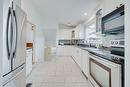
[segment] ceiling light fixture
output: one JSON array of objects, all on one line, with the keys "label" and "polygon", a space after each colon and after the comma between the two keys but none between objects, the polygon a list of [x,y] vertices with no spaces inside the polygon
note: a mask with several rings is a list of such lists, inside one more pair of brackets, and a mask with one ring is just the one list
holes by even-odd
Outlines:
[{"label": "ceiling light fixture", "polygon": [[85,13],[83,14],[86,16],[89,14]]}]

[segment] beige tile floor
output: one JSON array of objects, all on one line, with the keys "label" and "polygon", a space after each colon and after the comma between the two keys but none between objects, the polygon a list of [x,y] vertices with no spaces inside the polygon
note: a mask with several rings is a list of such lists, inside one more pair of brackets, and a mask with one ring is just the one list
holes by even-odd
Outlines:
[{"label": "beige tile floor", "polygon": [[30,76],[27,77],[27,83],[33,83],[32,87],[88,87],[87,79],[84,77],[81,71],[77,65],[76,64],[71,57],[59,57],[52,59],[53,60],[46,61],[43,63],[41,63],[34,65],[34,68]]}]

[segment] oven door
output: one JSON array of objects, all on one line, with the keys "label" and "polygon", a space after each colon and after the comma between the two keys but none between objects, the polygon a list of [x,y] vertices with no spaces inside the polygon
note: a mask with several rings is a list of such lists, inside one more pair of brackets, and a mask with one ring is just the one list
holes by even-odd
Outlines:
[{"label": "oven door", "polygon": [[111,69],[108,67],[95,60],[91,58],[90,59],[90,75],[94,81],[98,84],[99,87],[111,87]]},{"label": "oven door", "polygon": [[102,58],[96,56],[92,54],[91,56],[90,54],[89,61],[89,69],[90,79],[89,77],[90,82],[93,86],[94,87],[121,87],[121,72],[119,64],[116,64],[112,62],[106,60]]}]

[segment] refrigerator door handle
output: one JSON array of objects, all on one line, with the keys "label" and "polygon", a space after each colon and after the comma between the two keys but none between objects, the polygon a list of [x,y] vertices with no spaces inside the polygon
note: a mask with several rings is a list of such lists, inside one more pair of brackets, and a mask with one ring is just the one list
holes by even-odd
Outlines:
[{"label": "refrigerator door handle", "polygon": [[13,13],[14,23],[14,33],[13,31],[14,35],[14,37],[13,40],[14,38],[13,43],[13,58],[15,58],[17,45],[17,41],[18,31],[17,19],[15,11],[13,9]]},{"label": "refrigerator door handle", "polygon": [[9,7],[8,15],[7,19],[6,32],[6,41],[7,51],[9,61],[11,57],[12,44],[12,40],[13,36],[12,38],[13,35],[12,34],[13,30],[12,32],[13,25],[12,24],[12,20],[11,7]]},{"label": "refrigerator door handle", "polygon": [[11,45],[10,58],[11,60],[14,56],[13,55],[13,51],[15,46],[14,43],[15,39],[14,38],[15,36],[14,31],[15,33],[14,25],[15,21],[14,23],[14,15],[12,7],[10,11],[11,11],[12,22],[11,20],[12,24],[11,22],[12,26],[12,31],[11,32],[12,36],[11,41]]},{"label": "refrigerator door handle", "polygon": [[3,87],[4,86],[19,76],[24,70],[24,66],[22,67],[21,67],[20,71],[12,77],[5,82],[3,83]]}]

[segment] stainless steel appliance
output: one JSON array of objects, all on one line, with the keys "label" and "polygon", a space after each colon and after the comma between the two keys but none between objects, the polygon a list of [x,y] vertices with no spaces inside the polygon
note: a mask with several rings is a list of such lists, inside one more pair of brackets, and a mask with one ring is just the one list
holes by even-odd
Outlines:
[{"label": "stainless steel appliance", "polygon": [[[121,61],[125,59],[125,43],[124,39],[115,39],[117,40],[112,40],[111,43],[110,47],[111,45],[111,49],[112,59],[115,61]],[[125,66],[124,61],[121,65],[121,74],[122,82],[122,86],[120,87],[124,87],[125,86],[124,84],[125,80],[124,82],[124,74],[125,76],[124,72],[125,74],[124,64]]]},{"label": "stainless steel appliance", "polygon": [[13,4],[15,3],[8,1],[8,2],[5,0],[4,2],[4,6],[3,17],[4,21],[3,25],[4,31],[3,35],[4,39],[3,44],[3,66],[2,64],[3,70],[3,87],[25,87],[26,83],[25,73],[25,66],[26,50],[26,13],[18,6]]},{"label": "stainless steel appliance", "polygon": [[115,10],[114,11],[107,15],[102,18],[102,27],[103,33],[118,33],[120,31],[121,33],[124,29],[124,12],[125,14],[124,9],[124,5],[119,8]]},{"label": "stainless steel appliance", "polygon": [[[125,45],[124,39],[119,39],[117,40],[112,40],[111,42],[111,46],[110,44],[111,48],[111,54],[114,54],[115,55],[124,57],[125,50],[124,47],[124,43]],[[117,58],[117,57],[116,56],[116,58]]]},{"label": "stainless steel appliance", "polygon": [[122,78],[122,67],[123,61],[114,61],[116,60],[112,59],[112,55],[111,54],[107,55],[109,54],[102,52],[104,53],[99,55],[101,56],[98,56],[92,53],[90,53],[89,62],[89,74],[90,72],[89,83],[90,87],[124,87],[123,84],[122,80],[125,80],[123,79]]},{"label": "stainless steel appliance", "polygon": [[110,46],[111,46],[109,51],[99,49],[95,49],[95,52],[94,50],[90,52],[89,63],[89,67],[90,71],[89,69],[90,74],[89,83],[91,86],[89,87],[125,87],[124,82],[125,82],[124,79],[124,70],[125,72],[124,67],[125,64],[124,59],[125,58],[124,55],[125,51],[123,50],[125,49],[124,46],[124,39],[117,39],[115,40],[111,40],[111,42]]},{"label": "stainless steel appliance", "polygon": [[113,47],[124,47],[124,43],[125,45],[124,40],[125,39],[119,39],[115,40],[111,40],[111,42],[110,46]]}]

